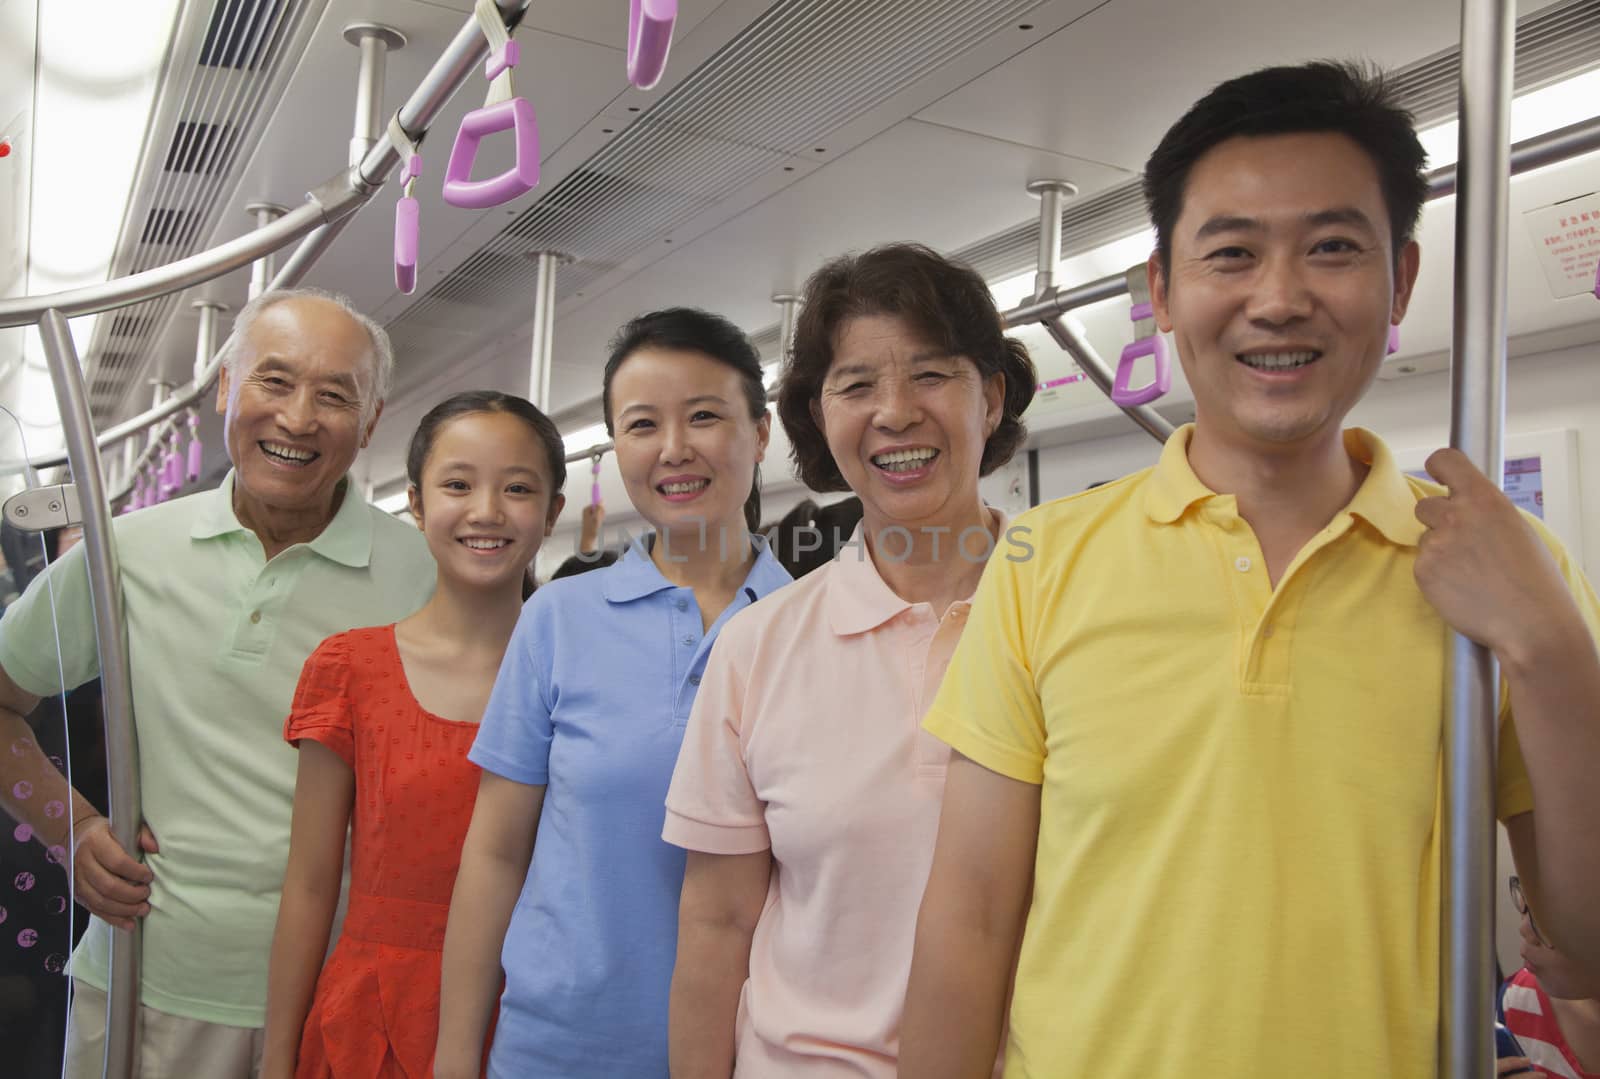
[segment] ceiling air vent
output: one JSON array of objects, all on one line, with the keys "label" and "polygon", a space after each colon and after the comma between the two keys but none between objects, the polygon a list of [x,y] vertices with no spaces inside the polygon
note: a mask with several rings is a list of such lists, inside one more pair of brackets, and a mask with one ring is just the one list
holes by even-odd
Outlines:
[{"label": "ceiling air vent", "polygon": [[168,150],[164,168],[167,172],[209,175],[215,175],[231,160],[235,146],[235,136],[232,130],[220,124],[191,121],[182,121],[178,125]]},{"label": "ceiling air vent", "polygon": [[256,70],[271,44],[270,26],[281,22],[285,0],[225,0],[214,7],[198,62],[202,66]]},{"label": "ceiling air vent", "polygon": [[197,215],[191,210],[163,208],[154,208],[149,211],[141,236],[141,243],[158,246],[167,246],[183,243],[191,239],[197,224]]},{"label": "ceiling air vent", "polygon": [[[112,268],[115,277],[140,272],[193,254],[203,246],[225,213],[242,214],[242,204],[260,195],[255,190],[241,195],[236,189],[244,157],[259,138],[327,4],[327,0],[220,0],[206,5],[182,5]],[[105,421],[145,407],[149,400],[137,391],[151,367],[181,300],[175,295],[140,304],[98,322],[88,355],[91,393],[111,374],[108,349],[123,355],[133,374],[112,406],[102,407],[103,395],[96,396],[95,419]],[[186,372],[193,341],[182,344]]]}]

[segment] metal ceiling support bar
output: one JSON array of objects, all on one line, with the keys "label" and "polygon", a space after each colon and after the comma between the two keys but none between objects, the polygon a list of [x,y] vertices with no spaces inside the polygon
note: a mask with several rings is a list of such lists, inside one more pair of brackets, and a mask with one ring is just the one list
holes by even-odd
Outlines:
[{"label": "metal ceiling support bar", "polygon": [[[38,325],[61,417],[72,472],[83,512],[83,530],[103,697],[111,832],[124,849],[136,853],[140,809],[130,672],[118,557],[111,535],[112,518],[79,361],[65,316],[49,309],[41,315]],[[135,1048],[134,1021],[140,986],[140,922],[132,931],[112,930],[104,1069],[106,1077],[126,1077],[132,1074]]]},{"label": "metal ceiling support bar", "polygon": [[[275,272],[275,248],[265,252],[252,264],[248,295],[252,300],[267,290]],[[246,205],[246,212],[253,216],[257,229],[263,229],[282,217],[288,212],[286,208],[270,202],[254,202]]]},{"label": "metal ceiling support bar", "polygon": [[780,312],[778,350],[778,361],[781,367],[787,365],[792,351],[799,305],[802,300],[799,295],[788,293],[779,293],[771,297],[772,302],[779,306]]},{"label": "metal ceiling support bar", "polygon": [[1027,182],[1026,190],[1041,200],[1034,297],[1041,298],[1055,287],[1055,269],[1060,260],[1062,241],[1062,204],[1064,199],[1077,196],[1078,188],[1068,181],[1056,179],[1041,179]]},{"label": "metal ceiling support bar", "polygon": [[538,251],[534,256],[537,266],[533,307],[529,399],[542,411],[549,411],[556,279],[557,270],[563,258],[558,252]]},{"label": "metal ceiling support bar", "polygon": [[198,322],[195,357],[193,368],[192,383],[201,383],[209,370],[211,358],[217,351],[216,343],[217,323],[220,314],[228,310],[227,305],[213,300],[197,300],[190,305],[197,311]]},{"label": "metal ceiling support bar", "polygon": [[[1513,0],[1462,0],[1453,337],[1451,373],[1451,443],[1499,486],[1503,478],[1504,385],[1507,344],[1507,243],[1510,169],[1509,126],[1514,40]],[[1488,1079],[1495,1074],[1494,993],[1495,772],[1498,669],[1491,651],[1453,633],[1446,685],[1442,867],[1440,1058],[1442,1079]]]},{"label": "metal ceiling support bar", "polygon": [[383,106],[387,52],[404,48],[407,39],[400,31],[385,25],[367,22],[358,22],[344,27],[343,38],[361,51],[357,87],[354,128],[349,148],[348,163],[351,167],[359,166],[376,144],[386,125],[387,117]]}]

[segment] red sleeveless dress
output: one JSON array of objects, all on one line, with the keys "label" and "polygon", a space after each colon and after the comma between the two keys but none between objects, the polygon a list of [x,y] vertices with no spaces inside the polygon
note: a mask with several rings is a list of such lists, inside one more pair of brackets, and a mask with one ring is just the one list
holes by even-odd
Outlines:
[{"label": "red sleeveless dress", "polygon": [[333,750],[352,767],[355,776],[348,910],[340,939],[320,974],[300,1044],[296,1079],[420,1079],[430,1075],[438,1026],[441,958],[449,904],[478,785],[479,768],[466,759],[478,724],[446,720],[422,709],[406,682],[392,625],[353,630],[325,640],[305,663],[284,733],[290,743],[311,739]]}]

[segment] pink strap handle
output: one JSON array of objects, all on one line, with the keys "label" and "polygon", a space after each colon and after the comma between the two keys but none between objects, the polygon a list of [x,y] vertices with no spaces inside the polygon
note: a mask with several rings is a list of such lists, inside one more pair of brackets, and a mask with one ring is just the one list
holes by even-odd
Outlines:
[{"label": "pink strap handle", "polygon": [[601,501],[601,491],[599,481],[601,469],[601,458],[600,454],[595,454],[592,463],[592,474],[593,480],[591,490],[591,505],[599,505]]},{"label": "pink strap handle", "polygon": [[136,481],[132,492],[122,511],[123,514],[129,513],[142,507],[145,495],[145,487],[143,478],[141,475]]},{"label": "pink strap handle", "polygon": [[[1170,359],[1164,339],[1158,331],[1148,336],[1133,341],[1122,350],[1110,397],[1113,403],[1123,408],[1147,405],[1170,391],[1171,377]],[[1141,387],[1134,388],[1130,385],[1137,360],[1146,356],[1152,357],[1155,369],[1152,381]],[[1130,320],[1137,323],[1153,317],[1152,305],[1147,302],[1135,304],[1130,310]]]},{"label": "pink strap handle", "polygon": [[672,40],[674,26],[678,11],[678,0],[630,0],[626,65],[628,80],[636,87],[646,90],[653,88],[664,72]]},{"label": "pink strap handle", "polygon": [[[463,118],[448,161],[443,189],[444,200],[452,206],[470,209],[486,209],[506,203],[532,190],[538,183],[540,174],[539,141],[536,117],[532,106],[525,99],[518,97],[474,110]],[[479,143],[484,137],[506,130],[514,131],[515,164],[500,176],[478,181],[469,179]]]},{"label": "pink strap handle", "polygon": [[1386,349],[1386,355],[1392,355],[1399,351],[1401,342],[1399,328],[1397,325],[1391,324],[1388,330],[1388,335]]},{"label": "pink strap handle", "polygon": [[1600,261],[1597,261],[1596,270],[1596,276],[1593,296],[1600,300]]},{"label": "pink strap handle", "polygon": [[198,481],[201,474],[203,462],[203,446],[198,434],[199,421],[198,416],[191,415],[188,420],[188,425],[190,433],[190,441],[188,446],[186,475],[188,482],[193,483]]},{"label": "pink strap handle", "polygon": [[412,154],[406,165],[404,175],[404,193],[396,206],[394,241],[394,270],[396,287],[406,295],[415,291],[420,235],[420,205],[411,194],[412,181],[421,176],[422,162],[420,154]]}]

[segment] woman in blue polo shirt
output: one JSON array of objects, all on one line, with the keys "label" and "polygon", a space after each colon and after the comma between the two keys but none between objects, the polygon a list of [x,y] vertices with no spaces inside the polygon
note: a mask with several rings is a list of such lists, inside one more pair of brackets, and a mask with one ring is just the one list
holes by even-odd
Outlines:
[{"label": "woman in blue polo shirt", "polygon": [[791,579],[763,546],[751,542],[760,512],[755,476],[768,441],[769,422],[758,354],[737,327],[704,311],[673,309],[640,316],[619,331],[604,371],[603,408],[629,499],[653,531],[606,569],[547,583],[524,607],[469,757],[484,770],[454,892],[444,948],[440,1025],[434,1075],[440,1079],[476,1076],[505,973],[487,1070],[493,1079],[667,1076],[667,1001],[674,960],[684,853],[661,840],[664,800],[698,684],[717,632],[732,614]]}]

